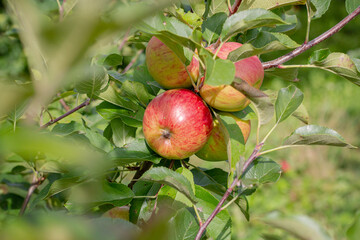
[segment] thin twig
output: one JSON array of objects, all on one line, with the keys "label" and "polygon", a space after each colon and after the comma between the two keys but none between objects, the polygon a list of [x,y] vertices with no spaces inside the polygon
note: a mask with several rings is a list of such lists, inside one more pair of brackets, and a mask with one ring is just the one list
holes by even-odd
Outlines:
[{"label": "thin twig", "polygon": [[120,52],[124,46],[128,39],[128,36],[131,28],[128,28],[128,29],[123,38],[120,44],[119,43],[118,51]]},{"label": "thin twig", "polygon": [[59,121],[73,113],[86,106],[89,105],[90,101],[90,99],[86,99],[85,102],[84,102],[76,107],[67,112],[59,117],[53,120],[51,120],[47,123],[41,126],[42,129],[43,127],[43,129]]},{"label": "thin twig", "polygon": [[[69,112],[70,108],[66,103],[64,100],[64,99],[61,98],[59,101],[60,103],[67,112],[68,110]],[[60,97],[61,97],[60,93],[58,93],[57,96]]]},{"label": "thin twig", "polygon": [[125,67],[125,68],[121,73],[123,74],[127,72],[135,63],[137,59],[143,51],[143,49],[139,49],[141,50],[138,50],[136,54],[129,64]]},{"label": "thin twig", "polygon": [[195,239],[196,240],[200,240],[203,234],[207,227],[210,223],[221,210],[224,203],[236,186],[240,183],[240,179],[243,174],[247,171],[247,169],[253,161],[257,158],[258,154],[263,146],[263,143],[261,143],[256,146],[254,150],[248,159],[245,163],[241,175],[236,177],[229,188],[228,188],[216,207],[212,213],[209,217],[203,224],[200,228]]},{"label": "thin twig", "polygon": [[288,61],[302,53],[315,45],[316,45],[338,32],[348,23],[358,15],[360,14],[360,6],[359,6],[350,14],[337,24],[333,27],[324,33],[312,40],[306,43],[305,43],[296,49],[289,53],[276,59],[262,64],[264,69],[267,69],[277,67],[281,64],[282,64]]},{"label": "thin twig", "polygon": [[44,180],[44,178],[37,179],[37,174],[35,171],[33,178],[33,180],[29,188],[26,196],[23,203],[19,213],[19,216],[22,216],[24,214],[30,199],[33,193],[36,189]]}]

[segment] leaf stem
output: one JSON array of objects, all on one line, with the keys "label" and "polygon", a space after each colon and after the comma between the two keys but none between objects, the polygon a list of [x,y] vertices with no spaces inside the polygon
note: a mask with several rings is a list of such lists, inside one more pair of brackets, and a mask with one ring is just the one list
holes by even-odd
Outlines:
[{"label": "leaf stem", "polygon": [[226,204],[222,207],[220,211],[221,211],[227,208],[228,207],[239,198],[241,194],[238,194],[237,196],[232,199]]},{"label": "leaf stem", "polygon": [[194,210],[198,220],[200,228],[203,224],[202,221],[202,220],[200,216],[196,206],[194,204],[193,206]]},{"label": "leaf stem", "polygon": [[295,147],[300,147],[304,145],[285,145],[283,146],[282,146],[271,149],[258,153],[258,156],[264,155],[272,152],[288,148]]},{"label": "leaf stem", "polygon": [[74,108],[57,118],[53,120],[51,120],[47,123],[41,126],[42,129],[46,128],[51,125],[59,121],[73,113],[88,105],[89,105],[90,101],[90,99],[86,99],[83,103]]},{"label": "leaf stem", "polygon": [[278,123],[276,123],[273,127],[267,134],[261,142],[261,143],[265,143],[265,142],[270,135],[275,129],[278,125]]},{"label": "leaf stem", "polygon": [[333,27],[319,36],[312,40],[306,43],[302,44],[302,45],[291,52],[271,61],[265,62],[262,64],[264,69],[267,69],[277,67],[281,64],[282,64],[286,62],[299,55],[305,51],[318,44],[338,32],[348,23],[358,15],[360,14],[360,6],[359,6],[351,13],[341,21]]}]

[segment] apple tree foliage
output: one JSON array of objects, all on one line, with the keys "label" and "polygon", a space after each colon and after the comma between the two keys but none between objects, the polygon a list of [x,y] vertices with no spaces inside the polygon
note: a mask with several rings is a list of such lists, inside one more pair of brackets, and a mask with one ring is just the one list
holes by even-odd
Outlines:
[{"label": "apple tree foliage", "polygon": [[[331,0],[290,0],[264,1],[188,0],[178,1],[158,0],[138,1],[32,0],[2,1],[0,24],[2,52],[6,57],[0,59],[0,181],[0,239],[47,239],[42,233],[60,226],[65,233],[78,239],[98,239],[105,234],[112,239],[195,239],[205,222],[211,220],[197,239],[231,239],[232,217],[226,207],[233,204],[239,207],[247,220],[251,219],[247,197],[264,184],[276,182],[281,176],[281,168],[277,161],[266,156],[269,152],[301,145],[324,145],[353,148],[337,131],[311,123],[303,102],[304,94],[293,84],[300,68],[312,68],[316,71],[328,71],[338,75],[356,85],[360,86],[360,60],[341,53],[324,49],[313,52],[308,62],[297,65],[280,64],[265,70],[265,82],[277,77],[289,82],[289,86],[281,89],[263,89],[245,88],[241,90],[252,102],[251,106],[233,114],[243,119],[252,121],[255,130],[249,141],[257,142],[254,151],[248,150],[234,120],[220,115],[219,120],[228,131],[228,161],[220,168],[209,169],[188,159],[174,161],[162,158],[147,146],[142,131],[142,120],[147,104],[156,96],[164,91],[146,69],[144,50],[152,35],[158,37],[186,64],[190,62],[194,52],[201,63],[201,74],[207,84],[214,85],[242,83],[234,77],[234,62],[251,56],[280,51],[290,52],[302,45],[291,38],[300,24],[292,9],[296,5],[308,9],[308,29],[312,20],[319,19],[329,9]],[[285,230],[302,239],[329,239],[328,235],[308,218],[272,215],[262,220],[271,226]],[[290,117],[295,117],[305,125],[297,129],[289,129],[289,134],[278,147],[271,149],[266,145],[276,127]],[[211,44],[220,44],[229,41],[242,42],[242,46],[229,54],[228,59],[219,59],[204,48]],[[359,9],[359,0],[345,0],[345,7],[349,14]],[[356,224],[348,232],[356,240]],[[263,125],[271,125],[271,131],[263,132]],[[221,209],[211,216],[222,199]],[[32,226],[28,223],[30,219],[36,219]]]}]

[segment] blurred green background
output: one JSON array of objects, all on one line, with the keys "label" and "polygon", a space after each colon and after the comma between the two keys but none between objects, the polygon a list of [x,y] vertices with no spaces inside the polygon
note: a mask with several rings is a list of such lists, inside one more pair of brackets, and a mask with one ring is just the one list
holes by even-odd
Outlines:
[{"label": "blurred green background", "polygon": [[[357,211],[360,211],[360,149],[353,150],[331,147],[303,147],[299,148],[288,149],[273,153],[269,155],[272,159],[287,163],[289,168],[277,183],[260,187],[255,194],[249,198],[251,221],[247,222],[238,208],[231,208],[234,217],[233,238],[250,240],[267,239],[295,239],[283,232],[262,223],[256,219],[275,211],[280,211],[289,215],[306,215],[312,218],[322,226],[336,239],[345,239],[346,232],[353,222]],[[360,146],[360,88],[342,78],[321,70],[302,69],[299,74],[300,82],[293,83],[303,91],[305,95],[304,103],[310,115],[310,123],[328,127],[336,130],[349,142],[356,146]],[[29,76],[27,65],[21,44],[11,27],[11,21],[5,12],[3,2],[0,0],[0,78],[5,79],[15,79],[24,82]],[[306,63],[311,51],[328,47],[333,52],[340,51],[356,57],[360,57],[360,18],[358,17],[345,27],[342,31],[305,53],[292,60],[291,63]],[[343,1],[332,1],[329,11],[320,19],[312,21],[311,30],[311,39],[319,35],[334,25],[347,15]],[[283,123],[279,127],[271,136],[269,140],[273,145],[266,148],[276,147],[281,144],[281,140],[290,133],[289,129],[295,129],[303,124],[296,119],[292,119]],[[305,7],[295,7],[300,23],[299,30],[290,36],[299,43],[305,40],[306,12]],[[263,89],[272,89],[276,90],[288,86],[290,82],[285,82],[279,79],[265,79]],[[55,0],[50,4],[40,4],[44,11],[55,14],[58,10]],[[261,57],[263,61],[271,60],[282,53],[270,54]],[[254,148],[255,134],[253,130],[247,149]],[[220,165],[205,163],[210,167]],[[140,56],[139,64],[145,59]],[[62,231],[55,228],[55,232]],[[267,132],[264,128],[262,133]]]}]

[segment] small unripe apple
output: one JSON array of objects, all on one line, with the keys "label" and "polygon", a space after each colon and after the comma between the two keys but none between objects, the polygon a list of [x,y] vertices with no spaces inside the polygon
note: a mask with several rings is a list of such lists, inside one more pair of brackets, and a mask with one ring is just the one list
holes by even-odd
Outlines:
[{"label": "small unripe apple", "polygon": [[192,86],[191,77],[195,83],[199,75],[199,61],[194,57],[188,66],[183,63],[177,55],[167,46],[156,37],[152,37],[147,46],[146,51],[146,61],[147,67],[151,76],[163,87],[167,89],[182,88],[188,88]]},{"label": "small unripe apple", "polygon": [[213,119],[210,111],[201,98],[193,92],[187,89],[171,89],[157,96],[150,102],[145,111],[143,121],[143,130],[145,138],[150,148],[163,157],[170,159],[183,159],[192,155],[201,149],[207,141],[211,133],[213,126]]},{"label": "small unripe apple", "polygon": [[[213,124],[214,126],[213,130],[208,140],[202,149],[196,153],[196,156],[204,160],[211,161],[223,161],[228,160],[227,151],[227,146],[225,138],[225,133],[218,121],[219,120],[214,120]],[[230,113],[221,112],[220,115],[229,116],[235,119],[237,124],[241,130],[244,138],[244,143],[246,143],[251,131],[251,124],[250,120],[243,120],[237,117]]]},{"label": "small unripe apple", "polygon": [[[239,111],[243,109],[250,104],[250,100],[243,94],[231,86],[229,85],[225,85],[213,86],[205,84],[200,90],[200,94],[205,101],[212,107],[222,111],[226,111],[231,112]],[[261,62],[257,56],[253,56],[248,58],[240,60],[234,63],[236,70],[235,77],[241,79],[245,81],[250,85],[254,87],[259,89],[262,83],[264,76],[264,71]],[[242,44],[235,42],[228,42],[223,44],[217,55],[220,59],[226,59],[230,52],[240,47]],[[210,48],[212,46],[209,47],[214,53],[218,50]]]}]

